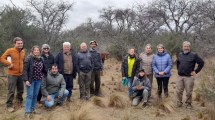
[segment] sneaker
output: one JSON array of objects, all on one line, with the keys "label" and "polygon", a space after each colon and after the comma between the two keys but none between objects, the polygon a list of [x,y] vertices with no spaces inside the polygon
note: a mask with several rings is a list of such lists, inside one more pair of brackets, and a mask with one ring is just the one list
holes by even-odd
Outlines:
[{"label": "sneaker", "polygon": [[11,113],[15,111],[16,110],[12,107],[7,107],[7,111]]},{"label": "sneaker", "polygon": [[56,106],[61,106],[63,104],[58,102],[57,101]]},{"label": "sneaker", "polygon": [[31,113],[36,114],[41,114],[41,112],[36,110],[32,110],[34,111]]},{"label": "sneaker", "polygon": [[186,106],[187,109],[192,109],[192,107],[191,103],[187,103]]},{"label": "sneaker", "polygon": [[25,117],[27,120],[32,118],[32,114],[30,113],[25,113]]}]

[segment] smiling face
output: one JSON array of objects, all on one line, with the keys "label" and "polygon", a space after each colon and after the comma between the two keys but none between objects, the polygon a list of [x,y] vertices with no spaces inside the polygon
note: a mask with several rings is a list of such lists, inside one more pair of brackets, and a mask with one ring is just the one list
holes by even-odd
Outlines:
[{"label": "smiling face", "polygon": [[163,53],[164,52],[164,48],[163,47],[159,47],[157,48],[159,53]]},{"label": "smiling face", "polygon": [[128,53],[129,53],[130,56],[134,56],[135,52],[135,50],[134,49],[130,49]]},{"label": "smiling face", "polygon": [[83,51],[87,51],[87,44],[86,43],[82,43],[80,47],[81,50]]},{"label": "smiling face", "polygon": [[36,47],[32,50],[34,51],[32,52],[34,56],[40,56],[40,51],[38,47]]},{"label": "smiling face", "polygon": [[139,74],[140,77],[143,77],[145,75],[144,71],[140,71]]},{"label": "smiling face", "polygon": [[63,48],[63,52],[65,53],[69,52],[71,48],[70,45],[64,45]]}]

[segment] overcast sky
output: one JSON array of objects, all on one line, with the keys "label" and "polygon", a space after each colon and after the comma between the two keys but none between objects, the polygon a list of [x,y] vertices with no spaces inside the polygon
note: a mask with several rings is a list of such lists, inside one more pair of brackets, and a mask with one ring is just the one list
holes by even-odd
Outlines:
[{"label": "overcast sky", "polygon": [[[93,21],[98,21],[99,19],[99,10],[101,10],[103,8],[110,6],[112,6],[116,8],[125,8],[130,7],[135,4],[138,3],[142,3],[146,4],[148,2],[145,2],[150,0],[72,0],[75,2],[75,3],[71,12],[69,12],[69,18],[65,26],[65,29],[72,29],[76,27],[82,23],[87,21],[87,18],[92,18]],[[16,3],[16,6],[22,7],[27,4],[26,3],[27,0],[12,0],[15,5]],[[7,4],[10,5],[10,0],[4,0],[4,2],[3,4]],[[58,0],[53,0],[56,1]]]}]

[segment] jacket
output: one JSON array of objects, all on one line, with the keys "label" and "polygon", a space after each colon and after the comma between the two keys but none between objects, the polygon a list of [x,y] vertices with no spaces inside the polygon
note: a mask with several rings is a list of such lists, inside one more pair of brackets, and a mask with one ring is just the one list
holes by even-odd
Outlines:
[{"label": "jacket", "polygon": [[24,60],[25,58],[25,51],[23,49],[20,51],[16,48],[11,48],[7,49],[3,55],[1,57],[1,61],[4,65],[9,66],[12,64],[8,61],[7,62],[7,57],[9,56],[11,57],[11,61],[13,65],[13,67],[8,69],[7,73],[10,75],[17,76],[23,75]]},{"label": "jacket", "polygon": [[[24,81],[29,81],[31,84],[32,79],[33,81],[34,71],[34,64],[35,60],[32,55],[30,55],[25,58],[24,67]],[[42,71],[42,73],[44,77],[47,73],[45,69],[44,63],[43,60],[41,57],[40,60],[41,61],[43,62],[43,67],[41,73]]]},{"label": "jacket", "polygon": [[[191,72],[194,71],[196,72],[194,73],[196,73],[200,72],[204,65],[204,62],[197,54],[190,52],[186,54],[185,54],[183,52],[179,53],[179,54],[176,61],[177,63],[177,65],[178,75],[183,76],[191,76]],[[195,70],[195,65],[197,62],[198,66]]]},{"label": "jacket", "polygon": [[[158,78],[161,77],[169,77],[171,76],[172,60],[170,56],[167,52],[163,52],[165,53],[158,53],[154,56],[153,60],[152,65],[156,79],[158,76]],[[163,72],[165,73],[164,76],[160,76],[159,73],[159,72]]]},{"label": "jacket", "polygon": [[[59,72],[60,74],[64,74],[64,61],[63,50],[60,50],[62,51],[58,53],[55,58],[55,62],[58,66]],[[75,52],[71,51],[71,55],[73,62],[73,69],[72,74],[73,78],[76,78],[77,73],[76,64],[76,56]]]},{"label": "jacket", "polygon": [[[129,55],[125,56],[122,62],[121,67],[122,77],[128,77],[128,56]],[[132,78],[133,80],[134,76],[137,76],[140,66],[140,59],[136,57],[136,54],[134,58],[135,58],[135,61],[133,67],[132,74]]]},{"label": "jacket", "polygon": [[42,79],[41,91],[43,95],[43,96],[47,96],[53,94],[57,92],[59,92],[59,96],[62,97],[66,88],[66,84],[64,78],[62,74],[58,73],[55,75],[51,74],[51,72],[48,72],[47,76]]},{"label": "jacket", "polygon": [[149,75],[153,74],[152,63],[152,62],[154,55],[153,53],[148,55],[145,53],[141,53],[139,56],[140,60],[141,59],[140,63],[140,67],[144,69],[145,70],[145,74],[148,75]]},{"label": "jacket", "polygon": [[[142,91],[145,89],[148,91],[152,90],[151,89],[151,85],[150,80],[144,77],[142,78],[138,77],[134,77],[133,83],[132,86],[133,93],[133,97],[135,97],[140,94],[139,93],[140,91],[142,95]],[[140,90],[136,90],[136,86],[138,86],[139,85],[143,88]]]},{"label": "jacket", "polygon": [[94,64],[93,59],[90,53],[88,52],[90,51],[84,52],[81,51],[77,53],[76,61],[77,61],[76,67],[79,74],[80,71],[86,73],[87,73],[93,70],[94,68]]},{"label": "jacket", "polygon": [[98,51],[90,49],[89,51],[93,59],[94,66],[93,70],[95,71],[98,70],[102,70],[102,61],[100,53]]},{"label": "jacket", "polygon": [[46,72],[47,71],[48,73],[48,71],[51,67],[52,64],[54,64],[54,57],[50,52],[48,57],[43,53],[41,56],[44,62]]}]

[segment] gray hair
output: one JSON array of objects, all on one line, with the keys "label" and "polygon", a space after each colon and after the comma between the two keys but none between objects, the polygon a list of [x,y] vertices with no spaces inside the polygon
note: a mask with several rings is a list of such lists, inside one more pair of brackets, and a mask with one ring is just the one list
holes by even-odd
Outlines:
[{"label": "gray hair", "polygon": [[152,50],[152,45],[150,44],[146,44],[145,48],[150,47]]},{"label": "gray hair", "polygon": [[188,41],[184,41],[183,44],[183,46],[186,45],[190,46],[192,44]]},{"label": "gray hair", "polygon": [[80,45],[80,48],[85,45],[87,46],[88,45],[84,42],[83,41]]},{"label": "gray hair", "polygon": [[161,47],[161,48],[165,49],[165,48],[163,44],[159,44],[158,43],[157,48]]},{"label": "gray hair", "polygon": [[48,48],[50,51],[50,46],[47,44],[43,44],[41,50],[42,48],[42,52],[44,48]]},{"label": "gray hair", "polygon": [[63,47],[67,45],[71,47],[71,44],[68,42],[64,42],[63,45]]}]

